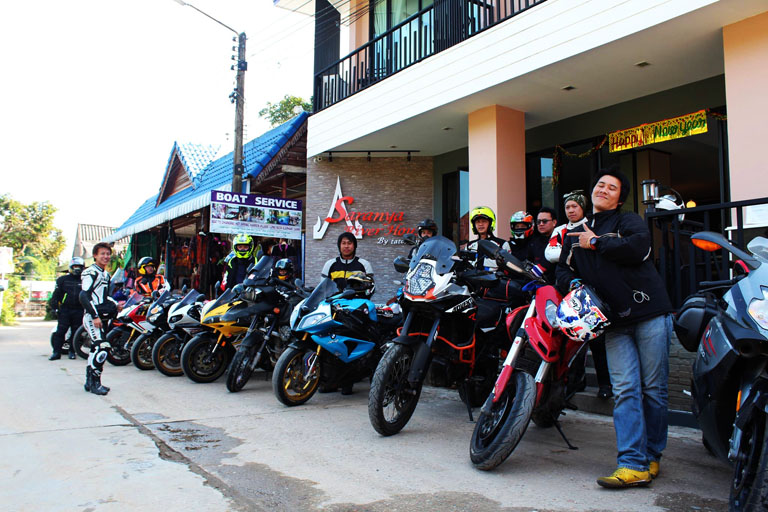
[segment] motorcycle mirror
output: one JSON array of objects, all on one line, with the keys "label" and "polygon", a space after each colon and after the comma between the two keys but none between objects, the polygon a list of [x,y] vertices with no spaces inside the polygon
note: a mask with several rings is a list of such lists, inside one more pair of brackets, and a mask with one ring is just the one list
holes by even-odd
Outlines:
[{"label": "motorcycle mirror", "polygon": [[304,283],[302,279],[298,278],[296,279],[295,279],[294,283],[297,288],[302,288],[304,287]]},{"label": "motorcycle mirror", "polygon": [[244,286],[242,284],[238,284],[234,286],[232,291],[235,295],[239,295],[244,290]]},{"label": "motorcycle mirror", "polygon": [[160,294],[158,290],[154,290],[151,295],[152,299],[156,299],[158,298]]},{"label": "motorcycle mirror", "polygon": [[216,298],[219,296],[221,288],[221,282],[220,280],[216,282],[214,286],[214,298]]},{"label": "motorcycle mirror", "polygon": [[416,245],[419,243],[419,239],[412,233],[407,233],[402,237],[406,244],[411,245]]},{"label": "motorcycle mirror", "polygon": [[478,240],[478,252],[479,252],[491,258],[497,258],[500,250],[501,250],[498,245],[488,240]]},{"label": "motorcycle mirror", "polygon": [[187,285],[185,284],[184,284],[181,290],[182,295],[183,294],[186,294],[188,289]]},{"label": "motorcycle mirror", "polygon": [[250,273],[253,268],[254,268],[255,264],[253,263],[252,263],[247,267],[246,272],[246,274]]},{"label": "motorcycle mirror", "polygon": [[346,299],[355,298],[356,294],[355,290],[349,289],[350,288],[343,290],[342,295],[341,293],[341,298]]},{"label": "motorcycle mirror", "polygon": [[410,267],[410,263],[408,259],[402,256],[399,256],[394,259],[393,264],[396,271],[400,273],[406,273]]}]

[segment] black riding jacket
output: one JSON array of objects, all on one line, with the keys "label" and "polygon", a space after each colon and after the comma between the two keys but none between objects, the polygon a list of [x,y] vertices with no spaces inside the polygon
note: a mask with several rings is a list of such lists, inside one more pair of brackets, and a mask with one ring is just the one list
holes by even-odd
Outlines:
[{"label": "black riding jacket", "polygon": [[[673,311],[666,289],[651,259],[650,233],[644,221],[635,213],[612,210],[593,214],[586,223],[596,236],[595,250],[583,249],[579,246],[578,237],[564,236],[562,252],[556,271],[557,286],[563,291],[567,291],[572,280],[577,278],[594,287],[598,295],[610,305],[614,325],[631,324]],[[570,232],[583,232],[585,228],[581,225]]]},{"label": "black riding jacket", "polygon": [[66,309],[75,309],[82,310],[83,308],[80,302],[79,297],[81,290],[81,277],[73,274],[69,273],[62,276],[57,279],[54,291],[49,301],[50,308],[53,310]]}]

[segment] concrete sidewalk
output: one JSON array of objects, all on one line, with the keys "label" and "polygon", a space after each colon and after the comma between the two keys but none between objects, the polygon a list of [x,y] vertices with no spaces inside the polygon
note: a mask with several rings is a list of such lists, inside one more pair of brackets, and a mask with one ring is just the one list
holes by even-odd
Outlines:
[{"label": "concrete sidewalk", "polygon": [[474,427],[455,391],[426,389],[412,420],[400,434],[383,439],[371,428],[367,415],[367,383],[355,385],[356,393],[348,397],[337,393],[317,395],[303,407],[287,408],[277,402],[263,373],[257,373],[241,393],[227,393],[223,380],[212,384],[196,384],[184,377],[168,378],[155,371],[142,372],[131,366],[105,368],[104,383],[113,389],[105,398],[83,392],[84,360],[48,362],[50,322],[22,322],[19,327],[0,328],[0,443],[3,510],[190,510],[483,510],[591,511],[596,510],[659,511],[726,510],[730,468],[707,454],[697,430],[672,427],[660,477],[649,488],[610,492],[596,486],[595,477],[612,472],[615,462],[615,442],[611,418],[576,412],[562,419],[564,431],[579,450],[569,451],[555,430],[531,426],[513,455],[494,472],[475,471],[468,458],[468,443]]}]

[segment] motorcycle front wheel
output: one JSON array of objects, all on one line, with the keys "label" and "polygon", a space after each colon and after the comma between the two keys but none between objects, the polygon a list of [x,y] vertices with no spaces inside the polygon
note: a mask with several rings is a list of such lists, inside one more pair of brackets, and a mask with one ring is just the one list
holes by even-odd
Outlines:
[{"label": "motorcycle front wheel", "polygon": [[84,326],[79,326],[74,335],[72,341],[75,346],[75,350],[78,355],[79,356],[84,359],[88,359],[92,343],[90,337],[87,332]]},{"label": "motorcycle front wheel", "polygon": [[256,355],[256,351],[255,347],[246,347],[240,346],[234,356],[229,366],[226,385],[229,392],[238,392],[243,388],[250,378],[253,372],[251,367],[253,359]]},{"label": "motorcycle front wheel", "polygon": [[112,365],[119,366],[128,365],[131,361],[131,357],[130,348],[128,344],[132,334],[133,330],[129,328],[123,328],[119,327],[111,330],[106,337],[106,341],[109,342],[111,347],[107,355],[107,359]]},{"label": "motorcycle front wheel", "polygon": [[289,347],[282,353],[275,366],[272,382],[275,395],[280,402],[287,406],[298,406],[309,400],[317,392],[320,376],[320,358],[317,352],[310,348],[301,349]]},{"label": "motorcycle front wheel", "polygon": [[141,370],[150,370],[154,369],[154,364],[152,358],[152,352],[156,336],[152,333],[144,333],[134,340],[130,350],[130,358],[134,365],[136,367]]},{"label": "motorcycle front wheel", "polygon": [[744,428],[734,466],[734,474],[731,482],[730,499],[730,510],[736,512],[768,509],[768,433],[766,429],[766,419],[764,415],[759,414]]},{"label": "motorcycle front wheel", "polygon": [[172,333],[166,333],[157,340],[152,349],[152,362],[157,370],[167,376],[179,376],[183,375],[180,359],[183,342],[178,336]]},{"label": "motorcycle front wheel", "polygon": [[399,344],[395,344],[389,348],[380,361],[374,373],[371,383],[368,406],[369,419],[374,429],[382,436],[389,436],[398,433],[409,421],[418,403],[421,391],[421,384],[414,388],[408,381],[408,376],[413,362],[414,352],[413,347]]},{"label": "motorcycle front wheel", "polygon": [[[535,402],[536,395],[534,377],[527,373],[516,369],[512,375],[501,397],[494,403],[489,404],[489,413],[481,413],[476,423],[470,442],[470,458],[475,467],[482,470],[490,470],[501,464],[514,450],[523,436],[530,422]],[[487,401],[491,400],[490,396]]]},{"label": "motorcycle front wheel", "polygon": [[181,365],[184,374],[194,382],[203,383],[215,382],[226,370],[230,358],[228,350],[224,347],[217,347],[217,340],[215,335],[209,334],[196,336],[186,343],[181,353]]}]

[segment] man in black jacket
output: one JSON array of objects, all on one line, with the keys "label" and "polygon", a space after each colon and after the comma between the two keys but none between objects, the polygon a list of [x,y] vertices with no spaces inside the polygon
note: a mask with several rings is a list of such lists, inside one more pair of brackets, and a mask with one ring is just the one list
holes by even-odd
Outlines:
[{"label": "man in black jacket", "polygon": [[71,331],[71,338],[69,350],[69,359],[77,359],[74,344],[74,334],[82,323],[83,313],[83,308],[79,300],[81,288],[81,275],[84,268],[83,258],[75,257],[71,261],[69,267],[69,273],[57,278],[55,288],[50,300],[49,305],[52,311],[57,314],[58,325],[53,337],[53,352],[48,360],[57,360],[61,358],[61,352],[67,331]]},{"label": "man in black jacket", "polygon": [[325,264],[321,272],[322,277],[330,277],[336,284],[339,290],[343,290],[346,286],[347,277],[354,272],[364,272],[372,277],[373,271],[371,264],[366,260],[358,257],[356,254],[357,244],[357,238],[350,232],[342,232],[337,239],[337,245],[340,256],[336,258],[329,259]]},{"label": "man in black jacket", "polygon": [[564,290],[577,285],[580,280],[592,286],[611,308],[611,324],[605,335],[606,352],[615,400],[614,419],[617,441],[618,467],[611,476],[597,479],[602,487],[620,488],[646,485],[659,474],[659,462],[667,440],[668,358],[672,323],[670,313],[673,309],[662,281],[651,261],[650,234],[644,222],[636,213],[619,211],[629,193],[629,180],[618,171],[602,170],[593,178],[592,189],[593,216],[587,222],[566,235],[556,273],[558,286]]}]

